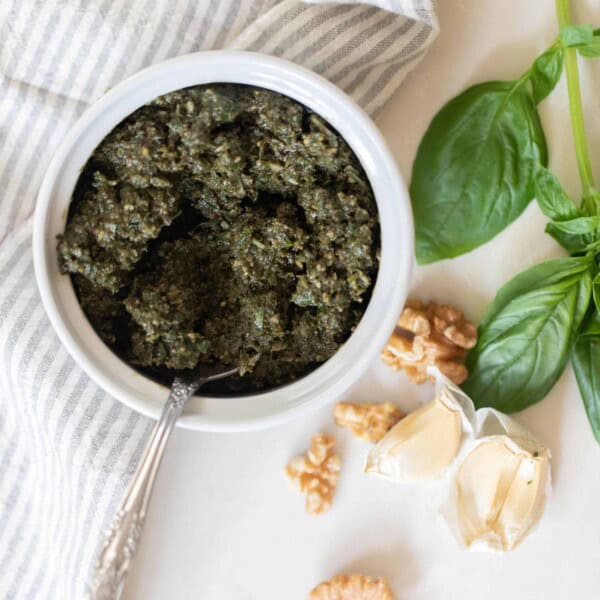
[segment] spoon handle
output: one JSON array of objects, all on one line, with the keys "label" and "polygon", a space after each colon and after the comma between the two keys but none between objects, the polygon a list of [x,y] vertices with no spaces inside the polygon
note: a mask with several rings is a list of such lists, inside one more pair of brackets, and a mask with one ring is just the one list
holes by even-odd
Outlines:
[{"label": "spoon handle", "polygon": [[105,540],[100,551],[95,573],[87,595],[88,600],[116,600],[120,597],[140,539],[153,487],[166,445],[173,428],[187,401],[203,381],[185,381],[175,379],[169,397],[163,408],[160,419],[156,424],[130,487],[119,508],[110,527],[105,535]]}]

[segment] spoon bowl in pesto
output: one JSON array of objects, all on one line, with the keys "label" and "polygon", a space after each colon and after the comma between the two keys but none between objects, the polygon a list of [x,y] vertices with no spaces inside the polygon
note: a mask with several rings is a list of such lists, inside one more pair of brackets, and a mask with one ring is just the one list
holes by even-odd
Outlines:
[{"label": "spoon bowl in pesto", "polygon": [[35,218],[34,251],[37,280],[47,313],[66,348],[97,383],[132,408],[156,418],[172,378],[208,361],[240,366],[239,376],[220,380],[191,400],[179,424],[203,430],[240,430],[267,426],[338,397],[369,367],[392,329],[406,295],[413,258],[412,221],[406,189],[380,133],[363,111],[337,88],[314,73],[280,59],[246,52],[222,51],[183,56],[146,69],[108,92],[82,116],[56,153],[41,187]]}]

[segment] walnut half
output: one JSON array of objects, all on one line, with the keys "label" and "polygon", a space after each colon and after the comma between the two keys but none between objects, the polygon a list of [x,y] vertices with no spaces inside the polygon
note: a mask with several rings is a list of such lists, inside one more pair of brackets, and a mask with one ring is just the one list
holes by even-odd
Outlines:
[{"label": "walnut half", "polygon": [[320,584],[311,591],[309,600],[393,600],[393,595],[390,587],[386,580],[382,578],[375,578],[358,574],[354,574],[349,576],[343,575],[338,575],[327,581]]},{"label": "walnut half", "polygon": [[428,377],[426,370],[428,366],[434,366],[456,384],[462,384],[468,377],[468,371],[463,363],[468,349],[474,347],[477,341],[477,331],[475,326],[464,318],[462,311],[447,305],[439,305],[431,301],[426,305],[417,300],[409,300],[401,314],[395,330],[381,354],[383,361],[393,368],[405,371],[410,379],[415,383],[423,383]]},{"label": "walnut half", "polygon": [[333,449],[336,437],[320,433],[312,437],[310,448],[306,454],[295,458],[286,466],[285,473],[292,485],[306,496],[306,511],[313,515],[325,513],[331,506],[336,486],[339,480],[340,464],[340,459]]},{"label": "walnut half", "polygon": [[393,404],[388,402],[380,404],[340,402],[335,405],[333,413],[335,422],[338,426],[348,428],[355,436],[370,442],[378,442],[383,438],[390,428],[403,418],[404,414]]}]

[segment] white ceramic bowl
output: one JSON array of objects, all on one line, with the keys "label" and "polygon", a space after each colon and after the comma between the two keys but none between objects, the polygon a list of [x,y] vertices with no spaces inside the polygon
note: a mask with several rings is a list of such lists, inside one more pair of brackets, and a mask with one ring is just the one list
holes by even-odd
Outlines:
[{"label": "white ceramic bowl", "polygon": [[339,131],[358,157],[371,183],[378,207],[381,229],[381,261],[377,279],[368,307],[354,333],[333,357],[317,369],[296,382],[269,392],[232,398],[197,397],[191,400],[180,420],[182,426],[193,429],[219,431],[247,430],[276,424],[291,416],[331,401],[342,394],[359,378],[376,356],[392,330],[406,296],[413,259],[413,224],[408,195],[395,163],[379,131],[366,114],[346,95],[335,86],[313,72],[286,61],[260,54],[234,51],[218,51],[185,55],[147,68],[110,90],[85,112],[57,149],[40,188],[35,214],[33,244],[36,276],[42,300],[54,328],[69,352],[90,377],[114,397],[143,414],[156,418],[166,397],[166,389],[129,367],[108,349],[90,326],[79,305],[69,278],[60,274],[57,266],[56,237],[64,228],[71,196],[80,171],[97,145],[118,123],[142,105],[158,96],[177,89],[199,84],[230,82],[259,86],[287,95],[312,109]]}]

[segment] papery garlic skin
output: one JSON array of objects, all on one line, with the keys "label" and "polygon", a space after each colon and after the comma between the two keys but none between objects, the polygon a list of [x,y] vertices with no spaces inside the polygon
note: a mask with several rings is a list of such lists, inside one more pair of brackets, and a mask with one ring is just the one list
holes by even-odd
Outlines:
[{"label": "papery garlic skin", "polygon": [[505,551],[510,550],[517,546],[539,519],[542,513],[550,481],[550,453],[545,447],[537,445],[527,438],[513,438],[507,435],[494,435],[482,439],[468,454],[458,469],[455,483],[456,529],[462,543],[468,547]]},{"label": "papery garlic skin", "polygon": [[[436,479],[442,475],[458,454],[462,444],[464,430],[471,430],[471,425],[460,402],[451,394],[444,390],[440,390],[433,400],[413,412],[397,423],[371,451],[368,456],[365,467],[366,472],[378,474],[394,481],[404,483]],[[472,404],[467,411],[469,415],[473,412]]]}]

